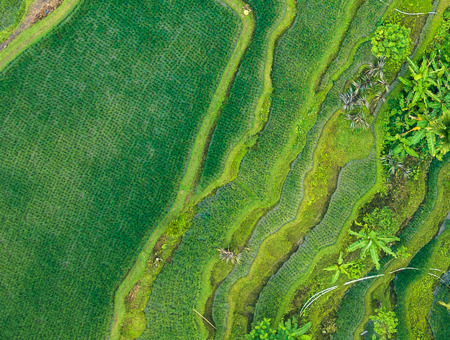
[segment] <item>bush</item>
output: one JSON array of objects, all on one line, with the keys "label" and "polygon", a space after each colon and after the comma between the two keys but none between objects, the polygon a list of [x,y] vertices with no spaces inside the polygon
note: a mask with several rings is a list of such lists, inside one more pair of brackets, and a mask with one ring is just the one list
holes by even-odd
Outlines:
[{"label": "bush", "polygon": [[372,44],[372,53],[378,57],[384,56],[395,61],[400,61],[408,55],[412,42],[409,36],[411,31],[410,29],[405,27],[394,24],[386,24],[377,28],[371,40]]},{"label": "bush", "polygon": [[[397,332],[396,328],[398,324],[398,320],[395,313],[391,311],[386,311],[380,308],[376,316],[371,316],[370,319],[374,321],[374,331],[378,334],[380,339],[384,340],[385,339],[391,339],[392,335]],[[375,335],[371,339],[378,339]]]},{"label": "bush", "polygon": [[264,318],[264,320],[257,324],[253,329],[246,337],[247,340],[259,339],[274,340],[295,340],[293,339],[306,340],[311,339],[311,337],[307,335],[303,335],[311,328],[311,322],[309,322],[302,327],[298,328],[298,324],[296,318],[289,319],[285,322],[281,322],[276,330],[270,328],[270,319]]},{"label": "bush", "polygon": [[393,219],[394,215],[391,209],[386,206],[380,209],[376,207],[372,212],[368,213],[364,216],[363,221],[370,226],[374,227],[378,231],[382,234],[390,234],[388,235],[394,234],[396,230],[392,230],[393,224]]}]

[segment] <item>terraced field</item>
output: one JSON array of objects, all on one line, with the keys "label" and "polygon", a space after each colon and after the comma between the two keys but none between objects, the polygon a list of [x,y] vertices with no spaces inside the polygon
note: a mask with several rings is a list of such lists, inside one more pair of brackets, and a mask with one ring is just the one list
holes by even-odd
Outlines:
[{"label": "terraced field", "polygon": [[[221,0],[135,1],[65,0],[56,10],[20,34],[0,54],[0,260],[3,268],[0,278],[0,339],[300,339],[304,332],[311,339],[353,339],[389,336],[399,339],[446,339],[448,334],[448,260],[449,244],[446,218],[450,209],[450,152],[445,154],[449,126],[446,117],[450,76],[450,16],[450,0],[272,0]],[[0,5],[0,41],[9,37],[31,2],[7,0]],[[376,36],[398,29],[383,39],[395,39],[387,48],[407,46],[407,53],[395,59],[375,57]],[[407,54],[419,64],[408,68]],[[388,316],[392,329],[381,319],[385,311]],[[413,94],[425,85],[429,92]],[[295,330],[295,319],[305,330]]]}]

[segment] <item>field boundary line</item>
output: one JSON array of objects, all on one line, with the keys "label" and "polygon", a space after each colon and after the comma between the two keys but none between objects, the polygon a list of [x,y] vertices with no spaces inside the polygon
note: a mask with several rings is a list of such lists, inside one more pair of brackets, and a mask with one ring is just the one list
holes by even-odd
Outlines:
[{"label": "field boundary line", "polygon": [[83,0],[64,0],[60,6],[43,19],[37,22],[17,36],[7,47],[0,52],[0,72],[4,71],[13,61],[29,47],[39,41],[53,29],[66,20],[73,14],[76,8]]}]

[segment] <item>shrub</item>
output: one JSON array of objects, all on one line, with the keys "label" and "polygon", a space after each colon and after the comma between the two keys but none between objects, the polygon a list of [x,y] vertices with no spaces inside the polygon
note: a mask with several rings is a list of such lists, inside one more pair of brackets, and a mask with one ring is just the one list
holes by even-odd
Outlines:
[{"label": "shrub", "polygon": [[375,32],[371,40],[372,44],[372,53],[378,57],[384,56],[395,61],[400,61],[408,55],[412,42],[409,36],[411,31],[410,29],[405,27],[394,24],[384,24],[386,25],[379,26]]},{"label": "shrub", "polygon": [[311,337],[307,335],[303,335],[311,328],[311,322],[309,322],[303,326],[299,328],[298,327],[297,319],[294,316],[291,321],[289,318],[286,322],[282,322],[278,325],[278,329],[274,329],[270,328],[270,319],[264,318],[264,320],[257,324],[253,329],[246,337],[247,340],[257,339],[278,340],[292,340],[296,339],[303,340],[311,339]]},{"label": "shrub", "polygon": [[364,216],[363,221],[370,226],[374,227],[382,233],[391,234],[395,233],[395,230],[390,230],[393,226],[393,218],[394,216],[392,210],[385,206],[381,209],[375,208],[372,212],[368,213]]},{"label": "shrub", "polygon": [[[380,339],[391,339],[392,335],[397,332],[396,329],[398,322],[398,320],[395,313],[391,311],[388,312],[381,308],[376,316],[371,316],[370,319],[374,321],[374,331],[379,335]],[[378,339],[375,335],[371,339]]]}]

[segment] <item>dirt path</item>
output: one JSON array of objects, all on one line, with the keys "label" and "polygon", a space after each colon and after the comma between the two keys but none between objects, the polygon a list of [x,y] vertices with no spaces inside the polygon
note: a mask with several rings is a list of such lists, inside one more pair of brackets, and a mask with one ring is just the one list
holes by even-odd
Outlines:
[{"label": "dirt path", "polygon": [[31,4],[26,16],[20,27],[15,30],[6,41],[0,44],[0,51],[7,47],[21,32],[25,30],[38,21],[41,20],[58,7],[59,7],[63,0],[36,0]]}]

